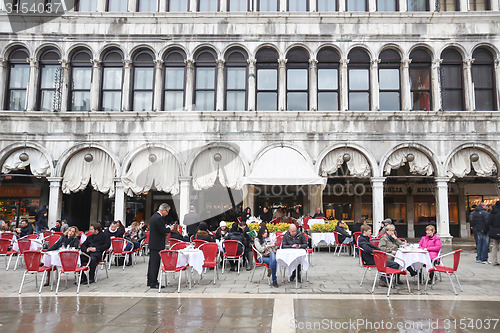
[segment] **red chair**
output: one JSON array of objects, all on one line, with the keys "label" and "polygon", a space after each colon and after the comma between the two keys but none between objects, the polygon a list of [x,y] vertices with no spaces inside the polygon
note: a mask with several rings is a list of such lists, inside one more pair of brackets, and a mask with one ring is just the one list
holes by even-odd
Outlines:
[{"label": "red chair", "polygon": [[172,249],[173,246],[179,242],[181,241],[175,238],[169,238],[170,249]]},{"label": "red chair", "polygon": [[277,232],[276,230],[276,235],[277,237],[280,236],[284,235],[284,231],[278,230]]},{"label": "red chair", "polygon": [[[0,256],[4,256],[5,257],[6,265],[6,270],[8,270],[12,259],[13,254],[16,254],[17,252],[13,250],[9,250],[9,247],[11,243],[11,240],[4,238],[0,238]],[[9,256],[9,259],[7,263],[7,260],[7,256]]]},{"label": "red chair", "polygon": [[363,249],[361,248],[356,244],[355,246],[356,248],[359,252],[360,262],[362,266],[363,267],[365,268],[362,279],[361,278],[360,286],[362,286],[364,279],[368,270],[371,270],[371,268],[375,268],[376,267],[375,263],[374,265],[371,265],[367,264],[362,255]]},{"label": "red chair", "polygon": [[[58,235],[52,234],[54,235],[51,235],[46,239],[48,243],[48,248],[52,247],[60,238],[60,236]],[[45,249],[44,251],[46,251]]]},{"label": "red chair", "polygon": [[308,246],[306,249],[307,252],[309,257],[309,261],[312,266],[314,266],[312,262],[312,256],[314,252],[314,250],[313,248],[309,248],[309,237],[310,239],[309,235],[308,235],[304,233],[304,235],[306,239]]},{"label": "red chair", "polygon": [[282,243],[283,239],[283,235],[279,235],[281,236],[277,236],[277,237],[275,245],[281,248]]},{"label": "red chair", "polygon": [[170,250],[172,250],[176,251],[184,249],[191,244],[187,242],[178,241],[180,242],[175,243],[174,246],[171,246]]},{"label": "red chair", "polygon": [[199,248],[203,253],[204,255],[204,263],[202,267],[207,268],[213,268],[214,270],[214,285],[216,282],[216,277],[218,280],[218,273],[217,269],[218,263],[218,255],[219,251],[218,246],[216,243],[210,242],[204,242],[206,243],[200,245]]},{"label": "red chair", "polygon": [[[145,239],[141,241],[141,246],[142,254],[145,258],[146,253],[147,255],[149,248],[149,241],[150,233],[148,232],[146,232],[146,237]],[[170,238],[169,236],[169,240],[170,242]],[[144,261],[145,259],[144,257]]]},{"label": "red chair", "polygon": [[[38,237],[38,235],[36,234],[28,234],[30,235],[26,235],[25,239],[32,240],[37,239]],[[24,239],[24,238],[25,237],[21,238]]]},{"label": "red chair", "polygon": [[347,248],[351,247],[351,243],[340,243],[339,238],[339,233],[335,231],[333,231],[333,232],[335,239],[335,244],[336,246],[334,252],[334,256],[337,251],[338,248],[338,255],[339,257],[342,250],[342,248]]},{"label": "red chair", "polygon": [[[222,273],[224,273],[225,266],[225,262],[229,260],[238,261],[238,274],[240,274],[240,264],[243,260],[243,256],[245,248],[243,244],[240,242],[236,240],[224,240],[223,243],[223,260]],[[240,250],[237,248],[240,247]]]},{"label": "red chair", "polygon": [[113,260],[117,258],[122,257],[124,258],[123,265],[123,271],[126,263],[129,259],[129,255],[130,255],[134,254],[132,250],[124,250],[125,246],[126,248],[126,243],[130,244],[131,245],[131,249],[133,249],[133,243],[129,241],[122,238],[115,238],[111,239],[112,250],[109,262],[108,269],[111,267],[111,262],[112,264]]},{"label": "red chair", "polygon": [[[107,251],[103,251],[102,257],[100,261],[97,264],[97,266],[101,265],[101,270],[104,268],[106,271],[107,278],[109,278],[108,269],[108,263],[106,259],[109,258],[109,250]],[[95,271],[94,281],[97,282],[98,270],[99,272],[98,266]]]},{"label": "red chair", "polygon": [[[181,272],[186,270],[187,266],[177,267],[178,256],[178,252],[174,250],[161,250],[160,253],[162,264],[161,270],[162,274],[160,275],[159,292],[160,294],[162,285],[163,275],[167,272],[179,272],[178,293],[180,292],[181,278]],[[168,274],[166,280],[168,285]]]},{"label": "red chair", "polygon": [[370,243],[377,247],[379,247],[379,243],[380,239],[378,238],[372,238],[374,239],[370,239]]},{"label": "red chair", "polygon": [[[354,244],[357,244],[357,241],[359,237],[361,234],[361,232],[354,232]],[[359,252],[357,251],[353,251],[353,256],[355,259],[356,255],[356,252]]]},{"label": "red chair", "polygon": [[[406,270],[400,270],[387,267],[387,253],[380,251],[374,250],[373,253],[375,264],[377,269],[371,293],[375,292],[374,291],[378,276],[379,272],[383,276],[387,277],[390,276],[390,282],[388,288],[387,297],[389,297],[392,286],[393,285],[394,275],[398,274],[407,276]],[[406,278],[407,285],[409,293],[411,293],[408,278]],[[408,267],[401,258],[393,257],[403,262],[403,267]]]},{"label": "red chair", "polygon": [[51,234],[52,236],[52,232],[49,230],[45,230],[41,233],[43,234],[43,238],[46,238],[50,236]]},{"label": "red chair", "polygon": [[[47,267],[41,266],[41,259],[42,253],[39,251],[34,251],[26,250],[23,255],[26,265],[26,271],[24,272],[22,280],[19,291],[19,294],[21,294],[23,285],[27,274],[35,274],[35,285],[37,288],[37,279],[38,273],[43,273],[41,282],[39,290],[40,295],[45,279],[46,273],[52,271],[52,267]],[[52,282],[51,284],[51,291],[52,289]]]},{"label": "red chair", "polygon": [[[16,242],[18,242],[18,246],[19,250],[18,257],[17,257],[15,265],[14,270],[16,270],[18,265],[19,259],[23,256],[24,252],[29,251],[31,246],[31,240],[27,239],[20,239]],[[22,264],[22,260],[21,258],[21,262]]]},{"label": "red chair", "polygon": [[192,242],[194,243],[194,247],[197,249],[202,245],[206,243],[207,243],[207,241],[196,239]]},{"label": "red chair", "polygon": [[15,234],[12,232],[2,232],[0,236],[0,238],[5,239],[13,240],[11,239],[13,239]]},{"label": "red chair", "polygon": [[281,222],[281,217],[274,217],[271,221],[271,223],[277,224]]},{"label": "red chair", "polygon": [[242,219],[241,217],[237,217],[238,223],[240,223]]},{"label": "red chair", "polygon": [[309,219],[310,221],[310,217],[304,217],[303,220],[303,229],[307,230],[311,228],[310,227],[308,224]]},{"label": "red chair", "polygon": [[[252,282],[255,270],[258,266],[266,268],[264,271],[262,278],[264,278],[266,272],[268,271],[269,267],[266,263],[259,261],[263,258],[262,254],[255,249],[254,245],[252,245],[252,250],[254,261],[254,268],[253,268],[251,277],[250,281]],[[268,284],[271,285],[271,281],[269,276],[268,279]]]},{"label": "red chair", "polygon": [[65,234],[62,232],[53,232],[54,236],[55,235],[63,236]]},{"label": "red chair", "polygon": [[[80,255],[79,251],[70,250],[68,251],[60,251],[59,254],[62,268],[59,271],[57,284],[56,289],[56,296],[57,294],[60,283],[61,275],[64,274],[71,273],[76,274],[77,282],[77,294],[79,293],[81,278],[83,272],[89,270],[90,258],[88,255],[82,252],[81,255],[88,257],[88,261],[86,265],[78,268],[78,260]],[[90,276],[87,280],[88,287],[90,285]],[[67,286],[67,274],[66,276],[66,288]]]},{"label": "red chair", "polygon": [[85,234],[88,238],[88,236],[92,235],[92,231],[88,230],[89,231],[85,231]]},{"label": "red chair", "polygon": [[[460,260],[460,256],[462,249],[454,251],[437,257],[432,261],[433,267],[429,269],[429,273],[436,272],[442,273],[446,273],[448,276],[453,289],[456,295],[458,295],[451,276],[454,275],[456,279],[461,292],[463,292],[462,288],[457,275],[455,273],[458,268]],[[453,255],[453,267],[448,267],[441,264],[442,258]],[[428,276],[424,290],[426,291],[429,280]],[[434,281],[431,281],[431,288],[434,283]]]}]

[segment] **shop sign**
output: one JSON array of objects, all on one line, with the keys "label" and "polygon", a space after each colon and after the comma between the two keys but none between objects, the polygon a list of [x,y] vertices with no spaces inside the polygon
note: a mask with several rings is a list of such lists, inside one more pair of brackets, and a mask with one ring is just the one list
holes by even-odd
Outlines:
[{"label": "shop sign", "polygon": [[1,186],[0,189],[0,197],[40,197],[41,193],[41,188],[37,187],[28,187],[8,186]]}]

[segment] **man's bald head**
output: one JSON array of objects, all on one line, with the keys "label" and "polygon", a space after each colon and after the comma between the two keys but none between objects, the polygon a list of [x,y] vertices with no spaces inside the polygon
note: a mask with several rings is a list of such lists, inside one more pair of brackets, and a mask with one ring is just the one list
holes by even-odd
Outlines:
[{"label": "man's bald head", "polygon": [[296,225],[292,223],[291,225],[290,223],[288,230],[291,236],[294,237],[295,237],[296,233],[297,233],[297,229]]}]

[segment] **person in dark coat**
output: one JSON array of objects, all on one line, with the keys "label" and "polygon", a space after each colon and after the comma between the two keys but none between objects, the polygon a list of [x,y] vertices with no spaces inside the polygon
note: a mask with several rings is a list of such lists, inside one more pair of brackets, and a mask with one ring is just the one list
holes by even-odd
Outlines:
[{"label": "person in dark coat", "polygon": [[[305,237],[303,233],[297,230],[296,225],[292,223],[289,227],[287,232],[284,234],[281,247],[284,249],[289,248],[306,249],[308,245]],[[301,265],[298,265],[296,270],[293,271],[290,277],[290,281],[294,281],[296,276],[297,276],[299,282],[302,282],[301,275]]]},{"label": "person in dark coat", "polygon": [[28,220],[22,220],[21,222],[21,226],[18,228],[16,228],[16,233],[17,233],[19,238],[21,238],[31,234],[33,234],[33,227],[28,222]]},{"label": "person in dark coat", "polygon": [[500,249],[500,201],[497,201],[493,207],[490,216],[490,222],[489,235],[491,240],[492,246],[492,262],[494,266],[500,266],[500,259],[499,255]]},{"label": "person in dark coat", "polygon": [[60,248],[66,248],[66,247],[78,249],[79,247],[79,232],[77,228],[78,227],[72,226],[64,233],[64,235],[59,238],[47,251],[50,251],[57,250]]},{"label": "person in dark coat", "polygon": [[[102,227],[100,223],[93,223],[90,228],[90,230],[92,233],[84,242],[81,247],[81,251],[85,253],[90,256],[89,275],[89,282],[92,283],[94,282],[95,272],[98,262],[102,259],[102,253],[110,248],[111,244],[110,238],[102,231]],[[80,258],[82,265],[86,264],[88,262],[88,258],[82,255]],[[87,283],[87,276],[83,271],[82,273],[81,283]]]},{"label": "person in dark coat", "polygon": [[43,230],[47,230],[48,228],[48,214],[46,210],[44,210],[41,215],[39,219],[35,222],[36,232],[38,234],[42,232]]},{"label": "person in dark coat", "polygon": [[119,221],[112,221],[110,225],[104,232],[110,239],[115,238],[123,238],[124,236],[124,230],[121,229]]},{"label": "person in dark coat", "polygon": [[174,223],[171,229],[170,238],[171,239],[175,239],[179,240],[183,242],[189,242],[189,239],[181,234],[179,231],[179,227],[178,223]]},{"label": "person in dark coat", "polygon": [[50,229],[50,231],[55,232],[61,232],[61,221],[59,220],[57,220],[54,227]]},{"label": "person in dark coat", "polygon": [[488,263],[489,237],[489,233],[490,215],[486,209],[487,205],[484,201],[478,206],[476,207],[474,211],[471,215],[471,224],[475,235],[477,232],[477,251],[476,262],[486,264]]},{"label": "person in dark coat", "polygon": [[215,242],[215,240],[213,236],[208,230],[208,226],[205,222],[201,222],[199,225],[197,233],[194,235],[193,239],[203,240],[207,242]]},{"label": "person in dark coat", "polygon": [[[235,222],[232,226],[226,239],[231,240],[236,240],[242,243],[244,247],[244,262],[246,262],[246,271],[252,270],[253,254],[252,255],[251,242],[252,242],[248,234],[249,230],[248,226],[243,222],[239,223]],[[235,271],[236,269],[234,261],[230,261],[231,271]],[[242,250],[239,245],[238,252],[241,252]]]},{"label": "person in dark coat", "polygon": [[354,234],[356,232],[360,232],[361,230],[361,226],[363,225],[364,221],[364,219],[360,218],[362,219],[358,219],[353,225],[351,229],[352,233]]},{"label": "person in dark coat", "polygon": [[267,223],[271,222],[272,218],[273,218],[272,213],[273,212],[269,211],[268,207],[263,207],[263,211],[261,215],[260,216],[261,221]]},{"label": "person in dark coat", "polygon": [[245,222],[252,216],[250,207],[247,207],[242,213],[241,218],[241,222]]},{"label": "person in dark coat", "polygon": [[186,229],[189,239],[194,235],[197,231],[198,226],[201,221],[201,217],[196,213],[195,208],[195,207],[191,205],[189,213],[184,216],[183,224],[186,226]]},{"label": "person in dark coat", "polygon": [[158,211],[151,216],[149,223],[150,234],[149,243],[149,248],[150,252],[149,259],[147,277],[147,284],[150,288],[159,289],[158,276],[161,262],[160,251],[165,250],[166,236],[172,231],[166,226],[164,217],[168,214],[170,207],[167,203],[162,203],[159,207]]}]

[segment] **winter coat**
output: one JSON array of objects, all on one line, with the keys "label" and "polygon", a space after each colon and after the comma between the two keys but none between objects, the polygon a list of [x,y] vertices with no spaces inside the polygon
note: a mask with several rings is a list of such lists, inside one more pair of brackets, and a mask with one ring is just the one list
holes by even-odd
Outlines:
[{"label": "winter coat", "polygon": [[427,236],[427,235],[422,237],[419,243],[419,248],[426,249],[429,253],[431,261],[432,260],[434,260],[438,255],[441,250],[442,246],[441,240],[438,236],[434,234],[432,238]]}]

